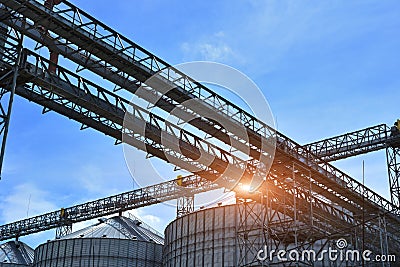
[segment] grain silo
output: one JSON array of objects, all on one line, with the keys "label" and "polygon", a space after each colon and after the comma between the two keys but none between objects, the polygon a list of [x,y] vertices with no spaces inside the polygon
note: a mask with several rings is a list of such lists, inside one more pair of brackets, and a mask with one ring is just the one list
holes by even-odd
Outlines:
[{"label": "grain silo", "polygon": [[35,253],[35,267],[47,267],[60,266],[67,267],[126,266],[148,267],[153,266],[162,266],[162,255],[163,237],[145,225],[140,220],[119,216],[108,219],[100,219],[98,223],[58,239],[43,244],[36,248]]},{"label": "grain silo", "polygon": [[[284,218],[282,213],[270,210],[267,213],[261,204],[241,204],[236,204],[202,209],[175,219],[166,227],[163,254],[163,267],[203,266],[224,267],[247,266],[291,266],[295,261],[289,258],[285,264],[276,254],[280,250],[287,252],[286,257],[297,256],[298,246],[294,243],[296,231],[290,226],[294,222],[287,216],[287,227],[275,223]],[[336,249],[335,244],[336,240],[317,239],[304,250],[306,251],[313,250],[317,252],[323,250]],[[329,257],[314,259],[307,253],[312,260],[299,260],[301,266],[309,266],[310,262],[316,266],[332,266]],[[337,259],[338,266],[356,266],[351,262],[346,262],[346,259]],[[273,243],[273,254],[264,252],[265,245]],[[297,238],[303,238],[303,233],[309,234],[309,228],[305,227],[303,232],[297,232]],[[265,228],[267,223],[266,218],[271,222],[269,228]],[[300,222],[296,222],[300,229]]]},{"label": "grain silo", "polygon": [[[164,263],[164,267],[189,266],[236,266],[238,259],[237,231],[239,224],[241,205],[235,204],[233,205],[221,206],[199,210],[176,219],[167,226],[165,232]],[[254,248],[263,248],[263,243],[261,229],[256,229],[247,236],[248,240],[252,240]],[[249,253],[249,258],[254,258],[254,253]],[[260,205],[256,205],[254,209],[260,209]],[[251,226],[251,217],[247,221]]]},{"label": "grain silo", "polygon": [[21,267],[25,266],[29,266],[32,264],[34,255],[34,250],[30,247],[24,243],[19,241],[10,241],[0,245],[0,267],[12,267],[17,266]]}]

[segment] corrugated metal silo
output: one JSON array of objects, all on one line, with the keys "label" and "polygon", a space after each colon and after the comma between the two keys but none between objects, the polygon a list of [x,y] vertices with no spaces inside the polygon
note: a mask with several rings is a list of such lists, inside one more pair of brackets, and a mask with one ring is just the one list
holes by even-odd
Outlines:
[{"label": "corrugated metal silo", "polygon": [[117,216],[109,219],[101,219],[99,223],[75,232],[60,239],[48,242],[39,246],[35,251],[35,267],[51,267],[55,266],[72,267],[135,266],[139,267],[162,266],[162,255],[163,237],[159,234],[142,225],[141,221],[121,216]]},{"label": "corrugated metal silo", "polygon": [[[239,221],[239,205],[233,205],[223,206],[212,208],[202,209],[176,219],[167,226],[165,232],[164,259],[164,267],[191,266],[236,266],[239,253],[237,243],[237,229]],[[252,240],[255,248],[262,248],[264,244],[261,238],[262,234],[261,229],[250,232],[252,236],[248,236],[249,240]],[[251,218],[248,218],[249,225],[251,225]],[[256,205],[255,210],[261,207]],[[248,266],[254,266],[250,264]]]}]

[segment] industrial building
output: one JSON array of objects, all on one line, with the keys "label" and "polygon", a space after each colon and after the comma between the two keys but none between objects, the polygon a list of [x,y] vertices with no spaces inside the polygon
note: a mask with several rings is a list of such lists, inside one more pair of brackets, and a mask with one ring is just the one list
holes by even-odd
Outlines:
[{"label": "industrial building", "polygon": [[[381,124],[308,144],[301,145],[200,83],[180,71],[68,1],[56,0],[0,0],[0,68],[2,145],[0,163],[3,164],[4,151],[14,96],[19,96],[43,107],[43,114],[50,110],[82,124],[82,129],[92,128],[116,140],[116,144],[124,143],[143,151],[150,157],[156,157],[188,171],[192,174],[108,197],[60,209],[0,226],[0,240],[13,240],[1,245],[0,266],[33,266],[37,267],[76,266],[273,266],[400,266],[400,121],[391,126]],[[331,164],[331,162],[378,150],[386,150],[391,200],[385,198]],[[166,227],[164,236],[152,230],[139,220],[122,216],[122,212],[177,199],[177,218]],[[196,194],[222,188],[235,193],[236,204],[195,209],[194,203]],[[33,249],[18,241],[21,237],[55,228],[57,236]],[[49,50],[49,58],[42,56],[25,45],[25,39]],[[257,188],[251,190],[250,182],[266,164],[268,169]],[[73,233],[73,224],[97,218],[98,223]],[[354,257],[369,250],[368,258],[384,255],[391,258],[381,262]],[[115,86],[111,89],[90,80],[90,74],[103,78]],[[127,99],[126,95],[139,97],[152,108],[145,108]],[[186,122],[190,127],[185,128],[168,120],[169,115]],[[340,258],[330,259],[325,257],[333,250],[342,253]],[[58,61],[61,56],[77,69]],[[232,179],[233,173],[242,173],[239,180]],[[244,129],[246,136],[235,133],[238,128]],[[80,73],[83,69],[91,74]],[[353,258],[345,258],[349,253]]]}]

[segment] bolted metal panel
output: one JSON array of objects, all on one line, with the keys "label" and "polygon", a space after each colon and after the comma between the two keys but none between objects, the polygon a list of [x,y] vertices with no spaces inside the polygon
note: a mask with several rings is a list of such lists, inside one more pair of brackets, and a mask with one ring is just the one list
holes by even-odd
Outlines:
[{"label": "bolted metal panel", "polygon": [[[345,239],[348,245],[348,249],[362,251],[362,246],[359,238],[363,225],[351,232],[339,233],[329,237],[324,236],[308,238],[301,233],[306,234],[311,230],[300,228],[299,224],[283,226],[281,219],[285,214],[274,211],[267,207],[267,210],[255,202],[251,207],[244,203],[200,210],[178,218],[169,224],[165,231],[165,239],[163,253],[163,267],[200,266],[236,267],[241,266],[283,266],[281,261],[277,256],[277,251],[283,250],[288,253],[295,251],[299,252],[313,250],[316,258],[287,259],[285,266],[361,266],[360,261],[348,261],[344,258],[339,260],[333,265],[329,258],[322,254],[330,249],[337,249],[337,242],[339,238]],[[375,231],[376,241],[365,245],[365,248],[383,255],[397,254],[389,250],[386,231]],[[269,214],[261,227],[257,225],[261,221],[256,217],[262,213]],[[298,238],[290,238],[291,230],[294,226],[294,231],[298,231]],[[261,249],[266,257],[261,260],[256,256]],[[385,224],[380,228],[385,229],[386,223],[384,217],[379,224]],[[245,240],[245,247],[237,240],[241,238]],[[265,229],[269,234],[267,238],[261,237],[266,233]],[[304,237],[307,241],[301,241]]]},{"label": "bolted metal panel", "polygon": [[35,250],[35,258],[34,267],[41,267],[60,266],[67,267],[76,267],[128,266],[148,267],[155,266],[162,266],[162,245],[152,242],[125,239],[105,238],[76,238],[74,239],[66,239],[51,241],[41,245]]},{"label": "bolted metal panel", "polygon": [[99,219],[98,223],[69,234],[39,246],[35,251],[35,259],[34,266],[40,267],[65,266],[75,267],[86,266],[94,267],[113,266],[136,266],[140,267],[161,266],[162,262],[162,251],[163,239],[161,235],[134,216],[131,218],[120,216],[116,216],[108,219]]},{"label": "bolted metal panel", "polygon": [[[236,239],[239,216],[237,209],[239,205],[230,205],[200,210],[178,218],[167,226],[165,231],[164,254],[163,262],[165,267],[186,266],[237,266],[238,248]],[[263,243],[254,243],[255,247],[263,248]],[[255,231],[251,233],[255,237],[261,234]]]},{"label": "bolted metal panel", "polygon": [[11,263],[0,263],[0,267],[22,267],[31,266],[29,265],[21,264]]}]

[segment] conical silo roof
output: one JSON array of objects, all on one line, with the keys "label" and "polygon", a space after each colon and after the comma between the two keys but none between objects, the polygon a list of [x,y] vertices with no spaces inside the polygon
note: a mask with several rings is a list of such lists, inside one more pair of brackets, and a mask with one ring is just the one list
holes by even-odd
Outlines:
[{"label": "conical silo roof", "polygon": [[62,237],[61,239],[86,238],[111,238],[126,239],[142,241],[153,242],[159,244],[163,244],[164,240],[162,235],[153,230],[141,221],[136,218],[130,218],[122,216],[116,216],[111,218],[105,219],[99,219],[99,222],[95,224],[72,233]]},{"label": "conical silo roof", "polygon": [[0,245],[0,263],[11,263],[15,264],[28,265],[32,264],[34,256],[34,250],[30,247],[24,243],[19,241],[10,241]]}]

